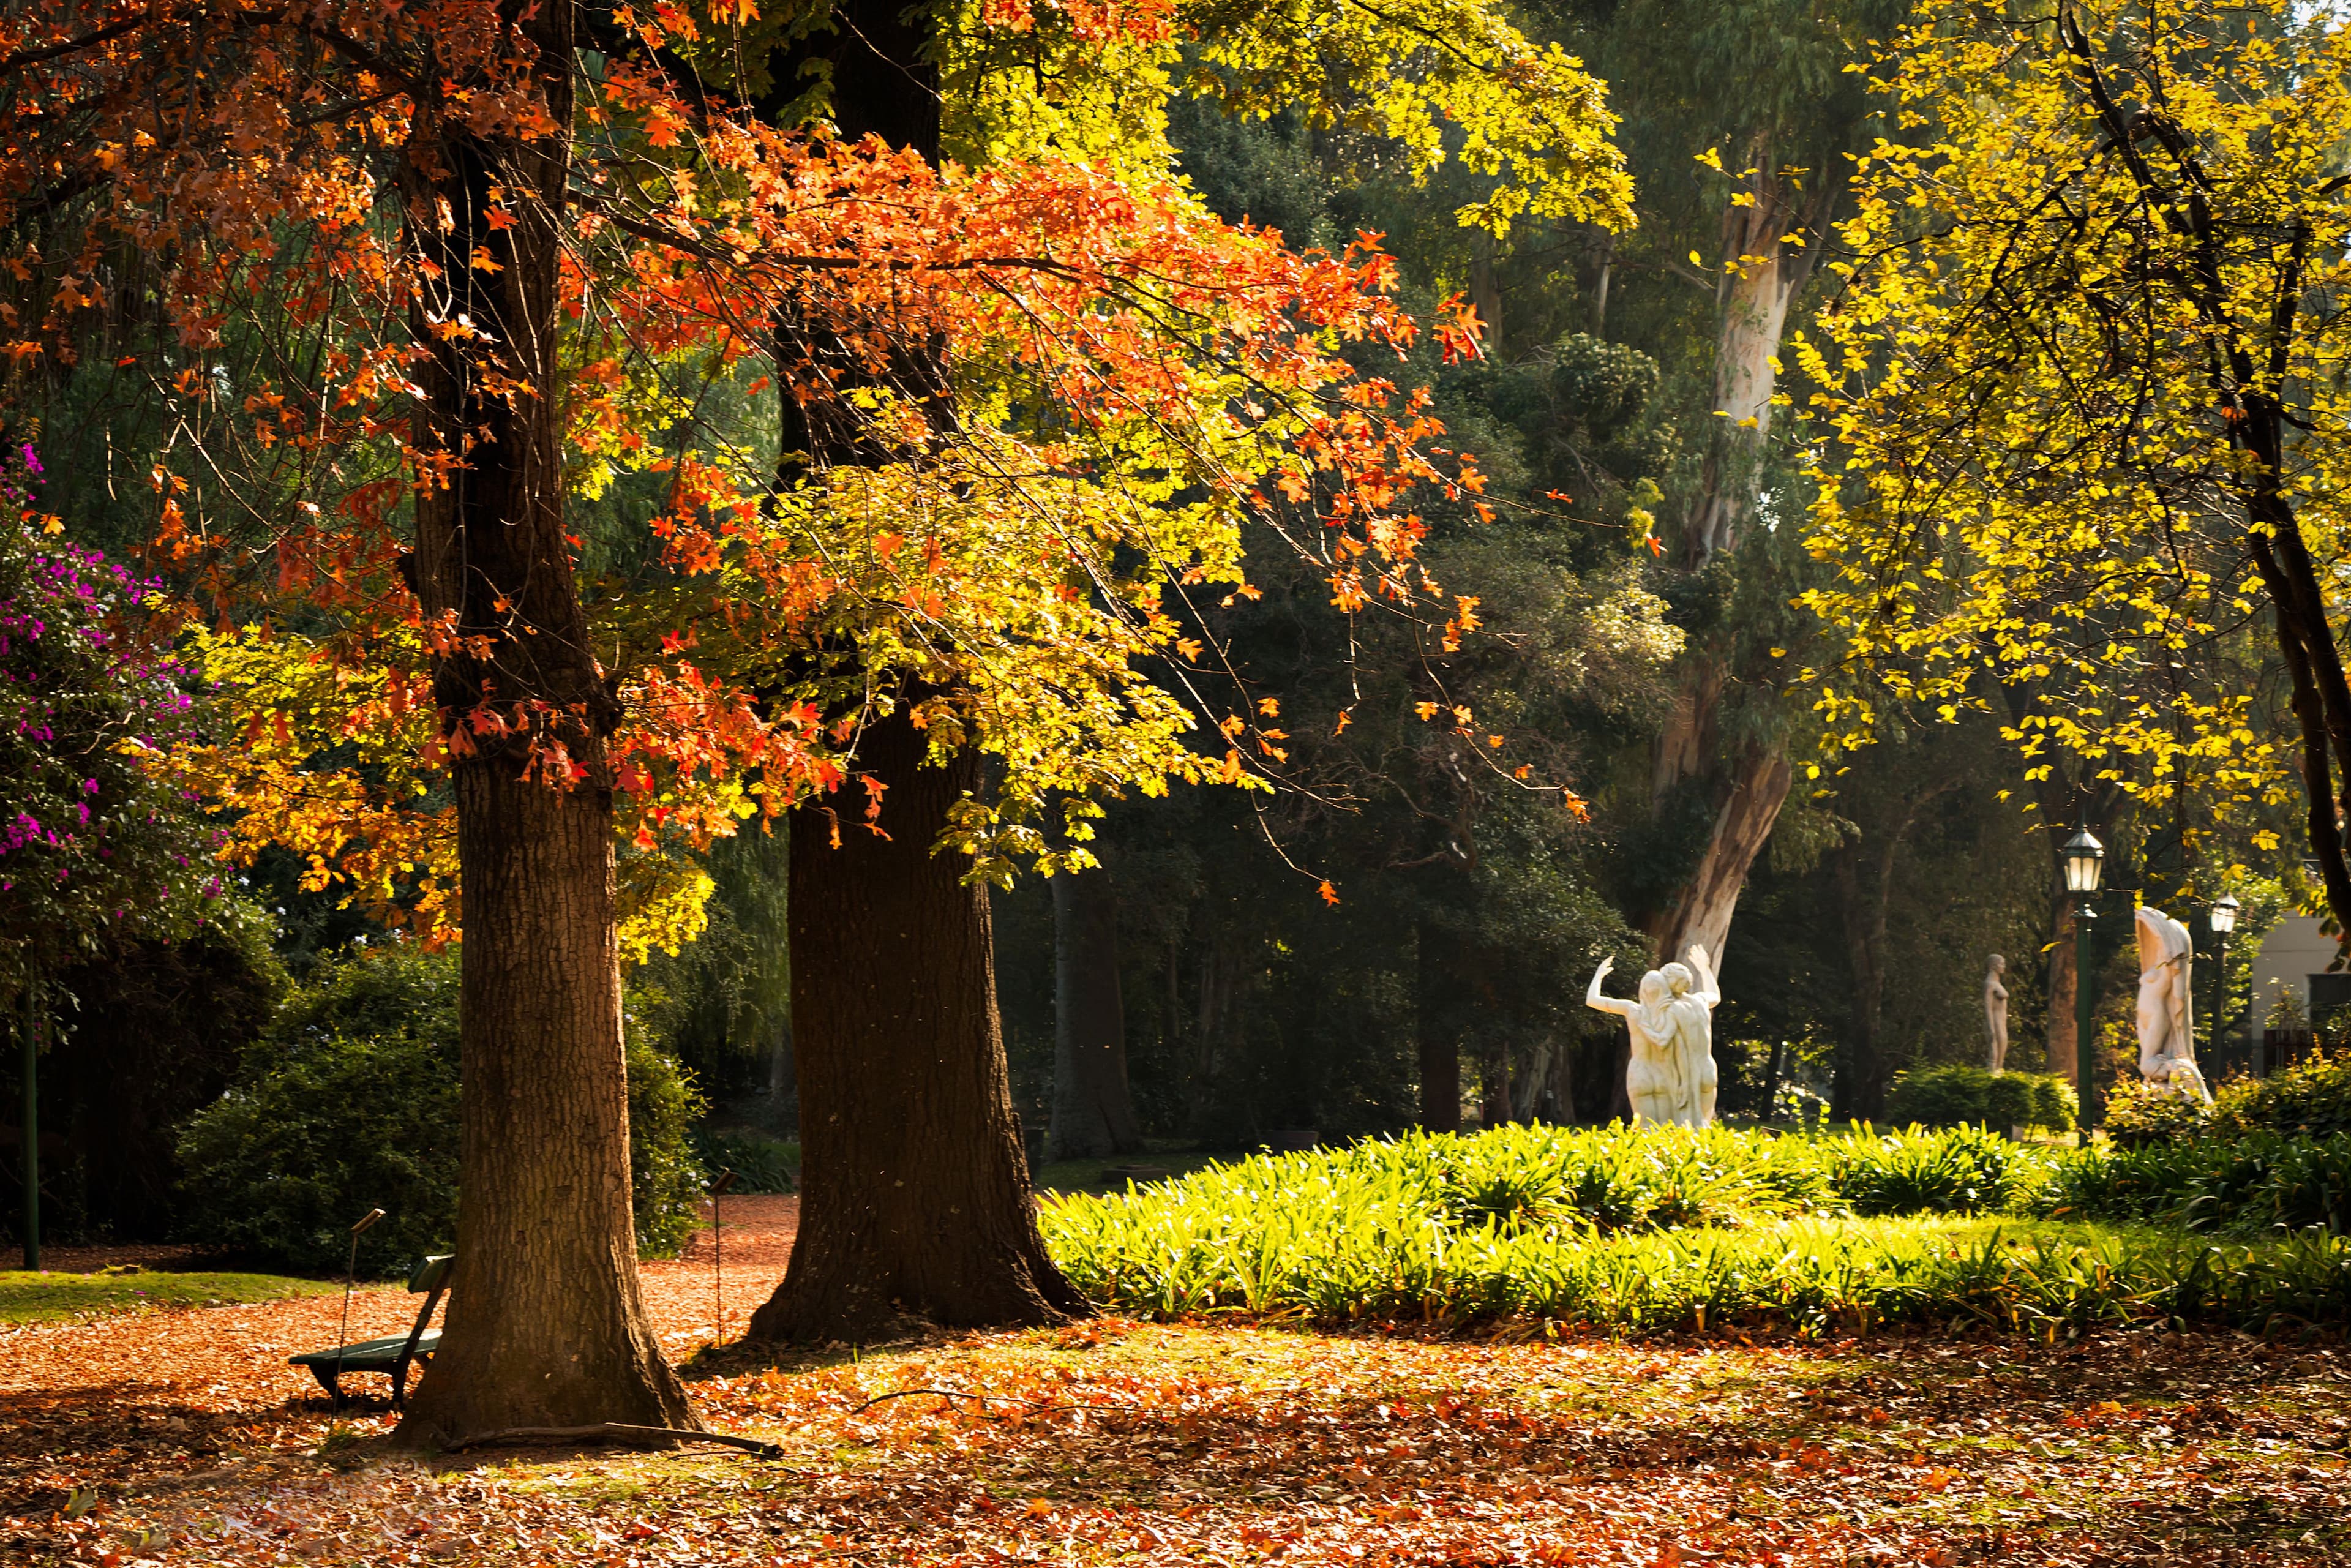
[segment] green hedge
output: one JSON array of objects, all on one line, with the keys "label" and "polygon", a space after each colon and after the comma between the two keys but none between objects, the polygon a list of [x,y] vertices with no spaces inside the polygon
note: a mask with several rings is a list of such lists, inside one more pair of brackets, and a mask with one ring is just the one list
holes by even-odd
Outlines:
[{"label": "green hedge", "polygon": [[1948,1065],[1908,1071],[1896,1076],[1887,1099],[1887,1120],[1896,1125],[1915,1124],[1933,1128],[1979,1124],[2003,1133],[2012,1126],[2030,1126],[2066,1132],[2076,1125],[2079,1106],[2074,1090],[2055,1076],[2019,1072],[1994,1073],[1973,1066]]},{"label": "green hedge", "polygon": [[[183,1237],[307,1271],[340,1271],[347,1259],[350,1224],[372,1206],[387,1215],[361,1239],[360,1270],[373,1277],[391,1276],[455,1239],[459,1137],[457,959],[400,946],[326,967],[291,998],[267,1036],[249,1051],[227,1093],[187,1123],[180,1137]],[[693,1231],[702,1176],[686,1138],[701,1098],[676,1062],[634,1039],[627,1046],[633,1196],[639,1247],[650,1256],[674,1252]]]}]

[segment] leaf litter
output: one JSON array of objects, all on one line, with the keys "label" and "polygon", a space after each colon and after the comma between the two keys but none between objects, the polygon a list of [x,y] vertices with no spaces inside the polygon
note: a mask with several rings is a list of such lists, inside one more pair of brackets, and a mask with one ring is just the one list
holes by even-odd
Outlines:
[{"label": "leaf litter", "polygon": [[[781,1444],[774,1462],[705,1450],[521,1449],[419,1458],[385,1448],[393,1417],[379,1400],[335,1413],[285,1354],[332,1343],[335,1298],[144,1314],[0,1333],[0,1561],[108,1565],[495,1563],[503,1568],[1110,1563],[1539,1565],[1658,1568],[2022,1564],[2351,1563],[2351,1355],[2337,1346],[2138,1330],[2095,1334],[2071,1344],[1916,1336],[1750,1345],[1733,1337],[1618,1342],[1528,1324],[1470,1339],[1398,1323],[1333,1335],[1273,1322],[1093,1321],[1054,1331],[972,1334],[762,1359],[737,1345],[710,1352],[715,1307],[706,1247],[645,1269],[647,1300],[670,1350],[706,1424]],[[737,1231],[730,1204],[726,1307],[734,1333],[770,1288],[789,1247],[789,1200],[769,1200]],[[403,1329],[413,1298],[379,1289],[354,1298],[354,1335]]]}]

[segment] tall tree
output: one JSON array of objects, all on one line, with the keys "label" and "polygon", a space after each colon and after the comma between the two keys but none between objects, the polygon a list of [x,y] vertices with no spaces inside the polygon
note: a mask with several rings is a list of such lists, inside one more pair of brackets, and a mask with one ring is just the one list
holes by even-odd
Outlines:
[{"label": "tall tree", "polygon": [[1863,41],[1895,24],[1901,7],[1886,0],[1850,0],[1826,6],[1776,0],[1628,0],[1594,24],[1598,60],[1620,90],[1643,192],[1644,230],[1631,247],[1609,247],[1610,270],[1645,272],[1674,290],[1702,289],[1705,317],[1685,329],[1707,342],[1708,388],[1698,465],[1679,487],[1680,521],[1657,538],[1685,579],[1674,590],[1690,632],[1674,711],[1651,747],[1650,810],[1661,826],[1697,806],[1711,821],[1676,886],[1646,915],[1659,959],[1677,957],[1693,943],[1723,956],[1741,888],[1796,780],[1781,695],[1786,668],[1769,650],[1789,643],[1782,607],[1792,574],[1769,537],[1747,549],[1758,505],[1787,465],[1772,437],[1782,356],[1827,236],[1847,154],[1865,144],[1872,106],[1860,82],[1844,70]]},{"label": "tall tree", "polygon": [[[1419,325],[1387,299],[1394,263],[1369,245],[1313,257],[1209,218],[1173,182],[1037,152],[969,174],[912,149],[780,129],[681,62],[708,40],[692,15],[612,19],[575,5],[444,0],[384,13],[55,3],[0,20],[0,191],[19,356],[71,375],[126,363],[177,421],[152,461],[159,558],[175,564],[243,667],[249,744],[203,758],[247,835],[296,844],[320,886],[340,882],[436,936],[465,931],[466,1129],[456,1312],[410,1418],[412,1435],[685,1413],[638,1304],[620,1104],[616,904],[645,867],[808,800],[807,832],[938,859],[907,886],[947,901],[961,1102],[941,1124],[974,1130],[1003,1179],[978,1189],[1006,1235],[1029,1231],[985,990],[986,905],[976,886],[1042,845],[1033,821],[1045,800],[1248,774],[1243,747],[1279,744],[1244,715],[1195,750],[1189,713],[1138,670],[1179,638],[1161,602],[1171,588],[1239,587],[1238,519],[1297,508],[1292,529],[1325,540],[1334,592],[1405,601],[1423,596],[1412,488],[1458,489],[1476,476],[1422,449],[1437,434],[1417,399],[1354,370],[1332,344],[1407,345]],[[1596,86],[1562,59],[1510,58],[1468,100],[1545,107],[1504,127],[1553,197],[1593,216],[1622,205]],[[781,487],[774,444],[701,423],[711,388],[761,374],[804,388],[820,413],[854,405],[868,452]],[[568,504],[631,474],[662,476],[645,541],[590,591]],[[945,419],[877,372],[909,361],[948,367],[966,389]],[[852,1024],[894,1023],[850,997],[886,946],[793,977],[796,989],[831,984]],[[1102,18],[1097,43],[1175,47],[1158,14]],[[663,897],[688,928],[709,879],[687,876]],[[814,880],[789,916],[804,931],[832,914]],[[778,340],[779,318],[822,324],[812,343]],[[977,790],[979,751],[1003,760],[998,789]],[[445,771],[451,805],[413,790]],[[856,776],[866,810],[833,804]]]},{"label": "tall tree", "polygon": [[1124,1009],[1120,985],[1118,931],[1119,901],[1107,871],[1054,880],[1052,883],[1055,983],[1053,1096],[1047,1145],[1050,1158],[1081,1158],[1135,1152],[1143,1146],[1128,1079]]},{"label": "tall tree", "polygon": [[[2170,853],[2185,882],[2222,824],[2301,784],[2306,838],[2338,921],[2351,913],[2339,813],[2351,763],[2351,696],[2321,567],[2343,540],[2345,317],[2332,307],[2351,229],[2351,184],[2338,150],[2351,83],[2340,24],[2283,4],[2232,10],[2199,0],[2147,5],[2066,5],[2052,19],[2013,22],[1956,6],[1931,5],[1876,67],[1882,91],[1933,134],[1882,145],[1860,162],[1839,300],[1806,367],[1827,390],[1814,400],[1841,461],[1822,472],[1811,545],[1837,572],[1808,600],[1839,634],[1818,692],[1823,714],[1849,737],[1888,698],[1944,711],[2002,701],[2030,775],[2076,758],[2076,795],[2117,791],[2177,824]],[[2292,710],[2276,727],[2235,651],[2245,623],[2266,622]]]}]

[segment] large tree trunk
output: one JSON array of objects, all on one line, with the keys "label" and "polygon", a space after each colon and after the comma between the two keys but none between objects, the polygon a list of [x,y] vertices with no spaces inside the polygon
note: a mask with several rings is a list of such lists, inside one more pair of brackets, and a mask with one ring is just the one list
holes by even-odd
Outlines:
[{"label": "large tree trunk", "polygon": [[[1739,528],[1752,513],[1756,491],[1754,474],[1771,420],[1780,350],[1792,305],[1806,282],[1839,185],[1837,180],[1815,176],[1810,194],[1798,193],[1782,174],[1768,151],[1758,148],[1748,186],[1752,204],[1726,208],[1721,285],[1713,389],[1714,413],[1699,486],[1684,538],[1685,559],[1694,570],[1735,549]],[[1782,235],[1802,234],[1807,244],[1782,244]]]},{"label": "large tree trunk", "polygon": [[1658,963],[1678,959],[1692,945],[1704,946],[1719,966],[1745,877],[1770,834],[1792,782],[1792,766],[1778,749],[1759,743],[1749,746],[1740,756],[1700,862],[1656,932]]},{"label": "large tree trunk", "polygon": [[613,829],[610,798],[598,789],[552,790],[501,761],[465,766],[455,777],[465,921],[461,989],[463,1098],[457,1251],[443,1340],[411,1404],[402,1436],[451,1438],[516,1426],[576,1426],[605,1421],[673,1427],[695,1424],[678,1380],[664,1361],[640,1298],[632,1218],[626,1092],[613,907]]},{"label": "large tree trunk", "polygon": [[1117,938],[1117,900],[1107,870],[1053,877],[1056,975],[1054,1088],[1048,1140],[1049,1158],[1088,1158],[1136,1152],[1143,1145],[1129,1091]]},{"label": "large tree trunk", "polygon": [[806,809],[794,812],[789,904],[794,1027],[799,1073],[803,1183],[799,1226],[784,1282],[751,1321],[750,1337],[766,1340],[873,1338],[913,1316],[953,1326],[1050,1323],[1088,1309],[1049,1259],[1037,1228],[1027,1166],[1016,1126],[996,1002],[992,936],[987,888],[962,883],[963,858],[933,851],[951,806],[981,785],[978,756],[967,748],[940,768],[923,766],[925,740],[901,706],[866,728],[860,762],[889,783],[881,837],[854,819],[841,821],[838,848],[827,816]]},{"label": "large tree trunk", "polygon": [[[458,134],[417,154],[406,172],[413,241],[441,264],[444,298],[417,302],[421,406],[417,446],[450,458],[445,486],[425,486],[418,502],[413,579],[427,616],[453,615],[459,643],[435,668],[435,703],[450,718],[463,894],[461,1011],[462,1134],[456,1256],[444,1333],[401,1427],[402,1438],[444,1440],[501,1427],[619,1422],[680,1427],[694,1419],[644,1313],[636,1270],[615,923],[612,802],[601,746],[615,715],[592,659],[564,532],[559,410],[537,390],[557,385],[558,287],[568,141],[491,142]],[[537,56],[552,122],[569,125],[572,10],[559,4],[533,7],[513,23]],[[539,716],[516,736],[478,735],[467,720],[493,701],[509,716],[537,704]],[[439,339],[428,320],[465,319],[489,335],[479,343]],[[491,185],[509,192],[513,226],[489,225]],[[484,391],[487,373],[514,377],[524,391]],[[501,265],[495,273],[472,266],[477,246]]]}]

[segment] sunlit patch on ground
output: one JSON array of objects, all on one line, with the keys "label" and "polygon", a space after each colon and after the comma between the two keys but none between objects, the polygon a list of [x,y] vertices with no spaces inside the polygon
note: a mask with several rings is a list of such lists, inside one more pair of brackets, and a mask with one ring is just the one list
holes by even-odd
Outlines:
[{"label": "sunlit patch on ground", "polygon": [[[731,1352],[699,1363],[690,1385],[705,1422],[781,1443],[780,1460],[702,1448],[664,1453],[518,1449],[425,1461],[381,1452],[383,1411],[349,1413],[340,1427],[282,1362],[287,1346],[327,1343],[339,1304],[331,1300],[164,1314],[0,1335],[2,1552],[37,1563],[1620,1563],[1637,1568],[1707,1563],[2306,1563],[2351,1561],[2351,1355],[2332,1348],[2133,1331],[2064,1347],[1899,1338],[1817,1344],[1456,1340],[1109,1321],[1041,1333],[969,1335],[871,1352],[842,1347],[763,1369]],[[648,1290],[674,1354],[708,1340],[713,1306],[707,1249],[648,1270]],[[759,1229],[730,1239],[729,1314],[747,1314],[778,1269],[789,1209],[772,1203]],[[352,1317],[373,1333],[402,1313],[402,1294],[363,1292]]]}]

